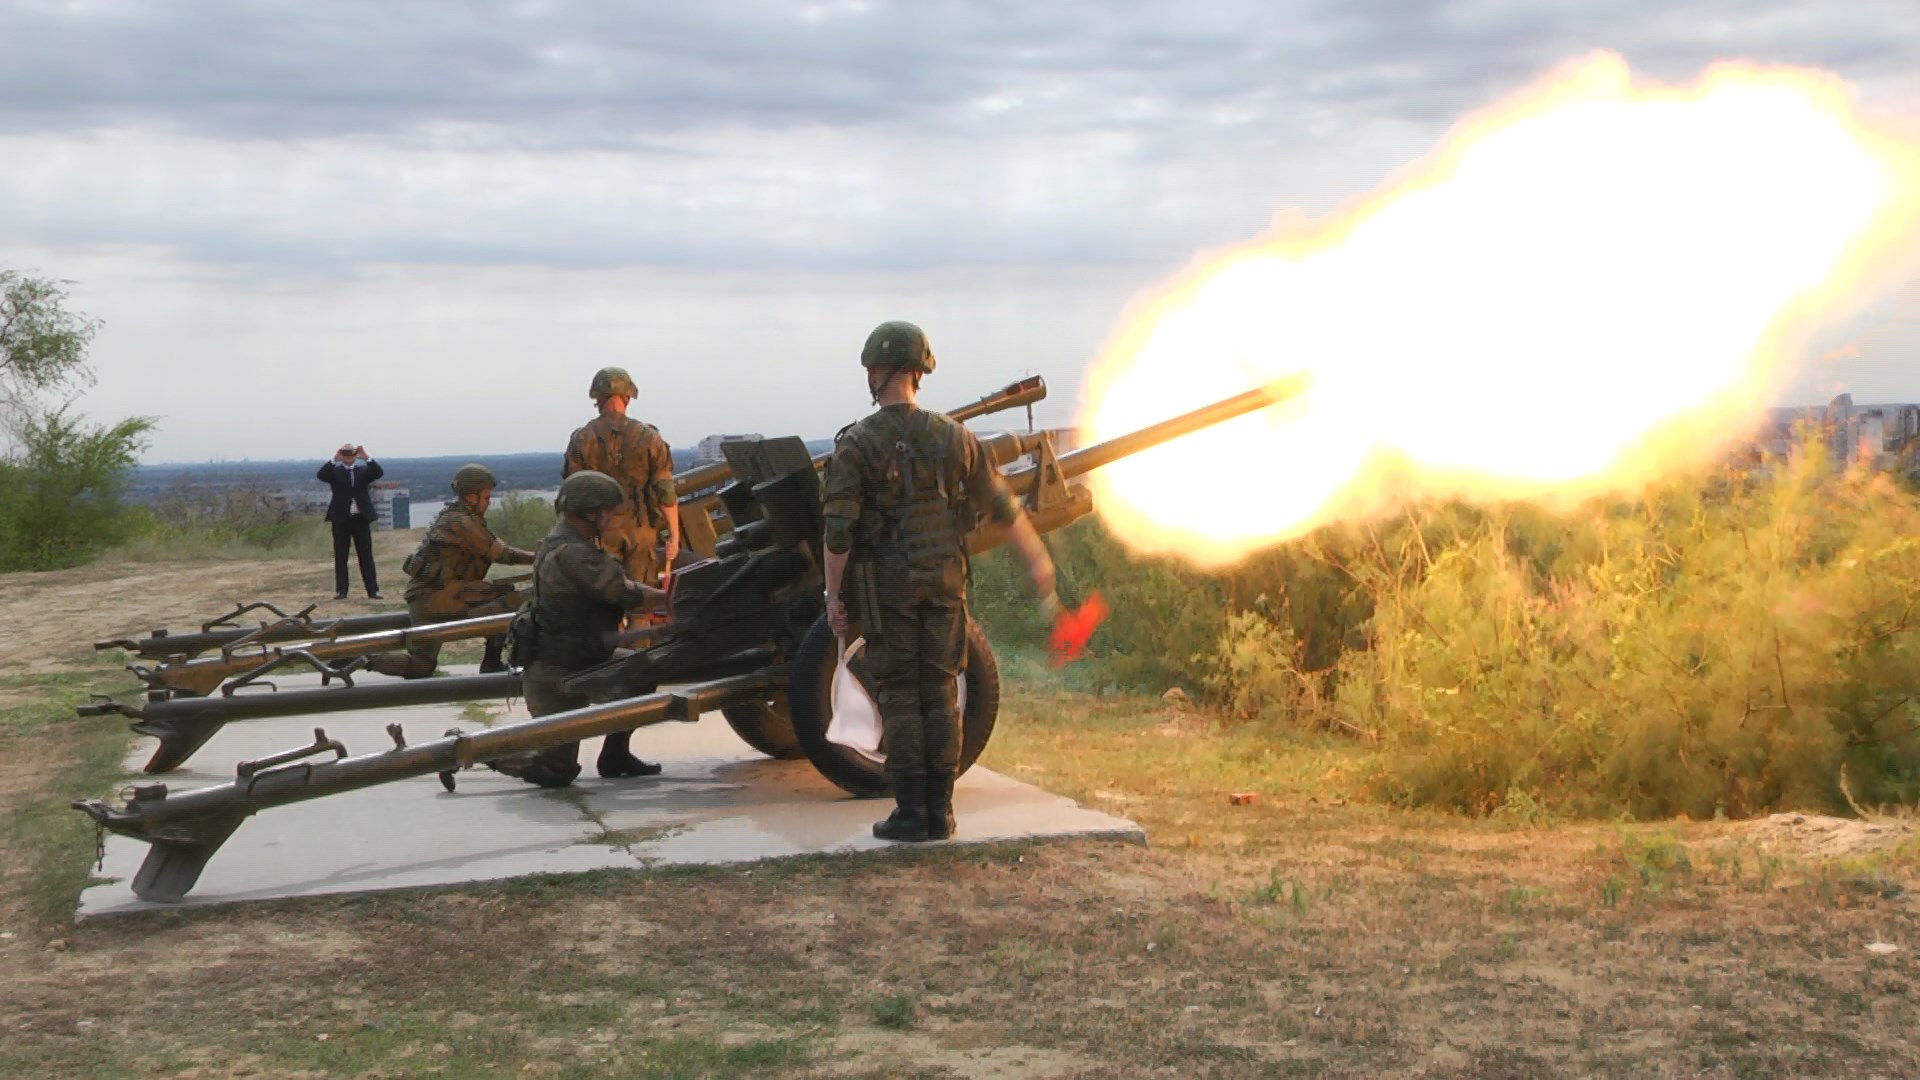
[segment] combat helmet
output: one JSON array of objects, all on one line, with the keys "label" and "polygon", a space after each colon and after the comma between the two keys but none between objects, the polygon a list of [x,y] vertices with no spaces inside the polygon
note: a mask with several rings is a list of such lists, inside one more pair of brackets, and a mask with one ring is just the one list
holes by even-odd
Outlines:
[{"label": "combat helmet", "polygon": [[585,515],[601,510],[617,508],[625,501],[625,493],[617,481],[602,472],[587,470],[571,474],[562,482],[555,500],[555,508],[558,512]]},{"label": "combat helmet", "polygon": [[497,486],[497,477],[486,466],[476,463],[462,466],[455,472],[452,482],[452,489],[458,495],[476,494],[483,490]]},{"label": "combat helmet", "polygon": [[637,387],[625,369],[617,367],[607,367],[599,370],[595,375],[590,385],[589,395],[596,402],[615,396],[622,396],[631,399],[637,397]]},{"label": "combat helmet", "polygon": [[871,332],[861,352],[861,363],[864,368],[898,368],[925,373],[934,372],[936,360],[927,337],[922,329],[911,323],[900,321],[889,321],[881,324]]}]

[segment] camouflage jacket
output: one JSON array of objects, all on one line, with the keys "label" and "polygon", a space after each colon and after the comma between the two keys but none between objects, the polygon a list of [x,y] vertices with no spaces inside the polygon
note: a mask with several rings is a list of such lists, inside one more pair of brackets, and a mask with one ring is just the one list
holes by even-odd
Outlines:
[{"label": "camouflage jacket", "polygon": [[665,508],[676,503],[672,456],[668,444],[655,427],[621,415],[600,415],[573,433],[564,456],[563,478],[584,470],[600,471],[618,481],[626,493],[627,503],[622,509],[622,516],[658,529],[666,526]]},{"label": "camouflage jacket", "polygon": [[880,583],[895,581],[930,587],[946,595],[964,596],[967,573],[965,536],[981,518],[1009,525],[1019,513],[1016,503],[973,432],[944,414],[904,403],[886,406],[841,431],[827,469],[823,496],[829,549],[850,551],[855,563],[868,564]]},{"label": "camouflage jacket", "polygon": [[625,611],[645,604],[654,592],[627,578],[623,566],[563,518],[543,540],[534,564],[531,609],[533,658],[571,670],[580,670],[611,658]]},{"label": "camouflage jacket", "polygon": [[532,552],[510,546],[490,531],[483,518],[464,502],[456,501],[444,507],[430,525],[419,547],[402,565],[409,578],[404,595],[409,602],[452,583],[484,580],[494,562],[510,565],[532,563],[534,556]]}]

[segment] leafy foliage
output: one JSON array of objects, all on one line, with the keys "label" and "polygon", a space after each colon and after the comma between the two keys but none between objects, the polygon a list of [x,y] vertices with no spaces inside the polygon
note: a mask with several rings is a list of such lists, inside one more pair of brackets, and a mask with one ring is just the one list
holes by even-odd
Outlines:
[{"label": "leafy foliage", "polygon": [[551,503],[544,499],[520,492],[511,492],[495,502],[486,515],[487,524],[491,530],[508,544],[532,551],[557,522],[557,515]]},{"label": "leafy foliage", "polygon": [[91,382],[85,359],[87,346],[100,325],[99,321],[67,310],[64,283],[0,268],[0,400],[10,404],[71,381]]},{"label": "leafy foliage", "polygon": [[118,556],[135,560],[210,557],[322,557],[331,550],[329,529],[316,513],[296,513],[260,485],[212,489],[182,482],[148,505],[129,512],[139,524],[133,529],[134,539],[120,550]]},{"label": "leafy foliage", "polygon": [[91,426],[69,416],[64,408],[47,413],[28,415],[21,425],[14,455],[0,463],[0,571],[47,569],[80,564],[99,551],[121,542],[135,529],[138,521],[119,504],[126,475],[154,422],[148,418],[131,418],[110,426]]},{"label": "leafy foliage", "polygon": [[[1920,792],[1920,496],[1882,473],[1837,470],[1818,440],[1808,440],[1792,457],[1757,470],[1675,480],[1636,499],[1593,502],[1561,517],[1533,507],[1420,506],[1397,521],[1331,527],[1221,574],[1203,574],[1164,559],[1133,559],[1095,522],[1082,522],[1051,538],[1067,581],[1104,590],[1116,615],[1096,637],[1081,682],[1155,691],[1173,683],[1200,692],[1232,717],[1346,732],[1378,744],[1371,787],[1382,800],[1531,819],[1561,815],[1742,816],[1790,806],[1846,811],[1842,771],[1866,804],[1913,804]],[[1019,598],[1017,561],[997,552],[976,561],[975,598],[980,618],[999,639],[1033,645],[1046,631]]]}]

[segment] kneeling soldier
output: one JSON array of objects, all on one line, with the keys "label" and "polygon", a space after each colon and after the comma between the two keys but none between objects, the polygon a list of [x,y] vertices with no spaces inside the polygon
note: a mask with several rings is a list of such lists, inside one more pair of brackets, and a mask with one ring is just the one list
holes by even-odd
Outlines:
[{"label": "kneeling soldier", "polygon": [[[564,479],[554,503],[561,517],[542,542],[534,563],[531,601],[513,626],[515,662],[523,665],[523,691],[531,716],[538,717],[589,706],[589,699],[566,690],[565,678],[613,658],[623,621],[630,608],[651,608],[665,601],[665,592],[629,579],[621,563],[598,547],[603,528],[626,506],[626,493],[614,479],[595,471],[578,471]],[[569,742],[516,761],[493,763],[495,768],[545,787],[563,787],[579,775],[578,742]],[[606,735],[597,765],[602,777],[644,776],[661,772],[661,766],[636,758],[629,750],[630,731]]]},{"label": "kneeling soldier", "polygon": [[[484,580],[493,563],[526,564],[534,562],[534,554],[507,544],[490,531],[484,519],[498,478],[484,466],[471,463],[455,471],[452,487],[457,499],[443,508],[429,527],[425,539],[402,565],[409,578],[404,594],[413,626],[512,612],[522,604],[522,596],[509,585],[492,584]],[[429,677],[436,671],[440,643],[412,644],[405,654],[388,653],[372,658],[371,670],[412,679]],[[506,671],[501,654],[504,634],[487,638],[480,672]]]}]

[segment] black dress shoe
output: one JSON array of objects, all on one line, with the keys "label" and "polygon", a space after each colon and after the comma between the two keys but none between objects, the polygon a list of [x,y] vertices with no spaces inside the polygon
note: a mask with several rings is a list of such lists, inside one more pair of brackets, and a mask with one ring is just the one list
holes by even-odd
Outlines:
[{"label": "black dress shoe", "polygon": [[334,599],[339,600],[343,600],[348,597],[348,593],[344,591],[340,591],[335,594]]},{"label": "black dress shoe", "polygon": [[368,592],[368,598],[377,600],[384,598],[382,594],[376,591],[376,592]]}]

